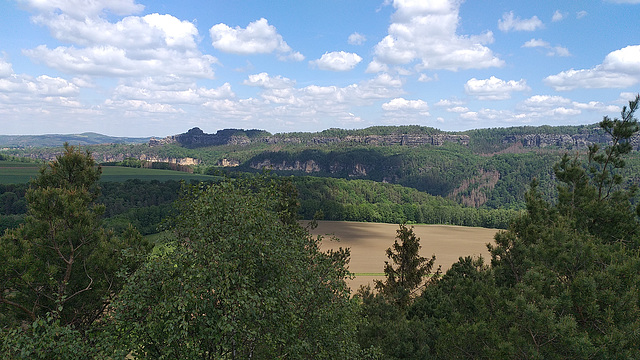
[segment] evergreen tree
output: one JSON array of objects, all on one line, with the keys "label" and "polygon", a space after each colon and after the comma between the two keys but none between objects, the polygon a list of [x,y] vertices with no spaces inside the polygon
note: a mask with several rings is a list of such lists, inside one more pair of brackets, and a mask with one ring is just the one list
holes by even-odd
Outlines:
[{"label": "evergreen tree", "polygon": [[[387,298],[393,302],[403,307],[408,305],[411,299],[425,282],[425,277],[430,275],[436,259],[435,255],[428,259],[419,255],[420,247],[420,239],[414,234],[413,227],[409,228],[404,224],[400,224],[393,246],[386,251],[387,256],[393,263],[385,261],[384,273],[386,277],[384,281],[376,280],[376,289]],[[440,272],[440,268],[438,268],[434,276],[438,276]]]},{"label": "evergreen tree", "polygon": [[109,302],[122,285],[122,280],[115,274],[119,271],[135,268],[137,261],[132,257],[125,257],[124,252],[131,254],[145,252],[146,246],[136,229],[129,229],[119,238],[101,228],[101,218],[105,208],[95,202],[100,192],[98,183],[101,173],[89,152],[82,152],[65,143],[65,152],[43,168],[27,192],[28,212],[25,223],[15,230],[7,231],[0,239],[0,295],[0,321],[4,326],[16,327],[22,320],[32,322],[48,313],[63,325],[72,325],[80,329],[86,329],[101,316]]}]

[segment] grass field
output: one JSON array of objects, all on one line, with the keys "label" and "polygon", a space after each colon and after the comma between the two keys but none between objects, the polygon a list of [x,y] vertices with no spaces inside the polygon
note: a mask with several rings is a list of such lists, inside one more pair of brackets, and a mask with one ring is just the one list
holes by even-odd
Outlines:
[{"label": "grass field", "polygon": [[[343,247],[351,248],[351,260],[349,264],[349,270],[356,274],[355,279],[348,281],[352,291],[356,291],[361,285],[370,284],[373,288],[373,279],[384,279],[383,269],[386,258],[386,249],[392,246],[396,236],[397,224],[364,223],[353,222],[319,221],[319,226],[311,232],[317,235],[333,235],[341,241],[332,241],[327,237],[323,241],[322,248],[327,249]],[[444,273],[459,257],[470,255],[482,255],[486,260],[489,255],[486,247],[487,243],[493,242],[493,238],[498,230],[492,229],[442,225],[414,225],[414,231],[421,240],[421,255],[430,258],[434,253],[436,257],[436,266],[441,265]]]},{"label": "grass field", "polygon": [[[104,166],[101,181],[106,182],[110,181],[117,182],[121,182],[130,179],[139,179],[147,181],[154,180],[162,181],[173,180],[184,180],[188,181],[193,180],[202,181],[214,179],[216,177],[205,175],[191,174],[182,172],[167,170],[135,168],[112,166]],[[40,165],[33,163],[23,163],[7,161],[0,161],[0,184],[26,183],[32,178],[37,176]]]}]

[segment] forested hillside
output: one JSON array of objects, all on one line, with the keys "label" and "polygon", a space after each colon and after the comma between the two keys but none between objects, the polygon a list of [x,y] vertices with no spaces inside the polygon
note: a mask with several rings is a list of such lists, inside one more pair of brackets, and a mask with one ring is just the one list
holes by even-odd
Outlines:
[{"label": "forested hillside", "polygon": [[[211,174],[222,172],[258,172],[267,169],[279,174],[368,180],[403,185],[434,195],[451,199],[462,205],[490,209],[524,209],[524,194],[529,183],[535,178],[540,184],[540,191],[547,200],[555,198],[552,166],[564,153],[585,155],[588,145],[593,143],[608,144],[612,138],[595,125],[551,127],[553,126],[482,129],[458,133],[448,133],[433,128],[417,126],[380,126],[357,130],[331,129],[316,133],[295,133],[273,134],[260,130],[225,129],[210,135],[197,128],[163,139],[152,139],[146,144],[115,144],[85,146],[99,162],[106,164],[171,168]],[[61,152],[60,148],[5,149],[4,154],[51,160]],[[629,139],[633,149],[626,172],[640,173],[639,137],[635,136]]]}]

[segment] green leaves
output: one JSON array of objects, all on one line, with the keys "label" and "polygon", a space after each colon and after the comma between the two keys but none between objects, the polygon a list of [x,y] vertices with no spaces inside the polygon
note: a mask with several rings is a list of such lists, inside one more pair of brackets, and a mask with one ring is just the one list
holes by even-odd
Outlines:
[{"label": "green leaves", "polygon": [[[102,314],[113,295],[121,288],[123,282],[115,276],[121,268],[128,269],[135,268],[140,260],[134,255],[147,252],[147,246],[135,229],[129,229],[123,232],[123,237],[117,238],[102,228],[101,219],[104,207],[94,203],[99,194],[98,181],[101,174],[89,152],[85,153],[65,144],[65,153],[42,169],[39,176],[27,191],[28,211],[25,223],[18,228],[0,237],[0,245],[6,258],[0,262],[0,312],[7,315],[0,318],[4,326],[17,327],[22,320],[34,321],[48,313],[60,322],[60,326],[71,325],[84,331]],[[132,256],[122,256],[125,251]]]},{"label": "green leaves", "polygon": [[353,336],[356,322],[356,312],[344,281],[348,252],[323,253],[319,251],[319,239],[313,237],[295,221],[297,202],[291,184],[284,180],[263,176],[249,178],[227,179],[216,184],[187,186],[178,207],[180,212],[171,242],[172,252],[153,257],[130,278],[116,304],[114,315],[117,326],[129,339],[125,345],[140,358],[301,358],[351,358],[357,351]]}]

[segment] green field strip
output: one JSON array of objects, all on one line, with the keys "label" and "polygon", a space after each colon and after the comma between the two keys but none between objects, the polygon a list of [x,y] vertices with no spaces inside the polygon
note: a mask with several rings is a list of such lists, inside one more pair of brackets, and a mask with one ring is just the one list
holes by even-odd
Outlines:
[{"label": "green field strip", "polygon": [[[215,176],[188,173],[169,170],[120,167],[102,166],[103,171],[100,182],[123,182],[130,179],[139,179],[144,181],[159,180],[157,181],[179,180],[192,181],[190,180],[203,181],[214,180],[220,178]],[[31,179],[37,177],[39,174],[40,165],[31,163],[23,163],[0,161],[0,184],[10,184],[27,183]]]}]

